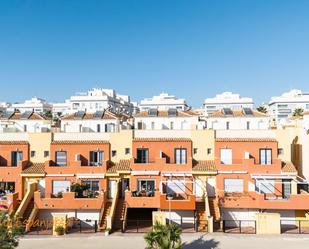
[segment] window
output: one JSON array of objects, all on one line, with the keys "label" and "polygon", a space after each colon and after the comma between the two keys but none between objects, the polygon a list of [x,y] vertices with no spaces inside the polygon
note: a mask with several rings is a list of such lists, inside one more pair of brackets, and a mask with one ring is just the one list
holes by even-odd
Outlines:
[{"label": "window", "polygon": [[126,156],[128,154],[130,154],[130,148],[125,148],[125,152]]},{"label": "window", "polygon": [[175,164],[186,164],[187,154],[187,150],[183,148],[177,148],[174,153],[175,155]]},{"label": "window", "polygon": [[230,128],[230,122],[226,122],[226,130],[229,130]]},{"label": "window", "polygon": [[97,192],[101,191],[100,190],[100,187],[99,180],[82,180],[81,182],[82,184],[87,186],[88,187],[90,191]]},{"label": "window", "polygon": [[151,129],[154,130],[155,128],[155,122],[151,122]]},{"label": "window", "polygon": [[31,151],[30,155],[31,153],[31,157],[35,157],[36,153],[36,151]]},{"label": "window", "polygon": [[142,122],[138,122],[137,125],[138,126],[137,129],[142,130],[143,128],[143,123]]},{"label": "window", "polygon": [[170,129],[173,130],[174,128],[174,122],[170,122]]},{"label": "window", "polygon": [[52,183],[52,192],[54,195],[58,195],[64,192],[69,192],[70,190],[70,185],[71,185],[70,181],[62,180],[53,180]]},{"label": "window", "polygon": [[149,159],[149,150],[146,148],[138,148],[137,151],[137,163],[148,163]]},{"label": "window", "polygon": [[272,149],[260,149],[260,164],[263,165],[271,165],[272,163]]},{"label": "window", "polygon": [[0,194],[3,193],[14,193],[15,191],[15,182],[0,182]]},{"label": "window", "polygon": [[224,191],[228,193],[239,192],[243,192],[244,190],[244,186],[243,188],[244,182],[243,184],[243,179],[224,179]]},{"label": "window", "polygon": [[112,157],[118,156],[117,155],[117,151],[116,150],[112,150]]},{"label": "window", "polygon": [[12,151],[11,154],[11,162],[12,166],[18,166],[19,162],[23,160],[23,152],[19,151]]},{"label": "window", "polygon": [[248,120],[246,124],[246,129],[249,130],[250,128],[250,122]]},{"label": "window", "polygon": [[220,149],[220,158],[221,164],[232,164],[232,149]]},{"label": "window", "polygon": [[97,132],[101,132],[101,125],[99,124],[97,124]]},{"label": "window", "polygon": [[207,148],[207,155],[211,155],[212,151],[212,149],[211,148]]},{"label": "window", "polygon": [[103,156],[103,151],[90,151],[90,166],[102,166]]},{"label": "window", "polygon": [[154,191],[155,189],[155,180],[142,180],[138,179],[138,191]]},{"label": "window", "polygon": [[193,154],[197,154],[198,150],[198,148],[194,148],[193,150]]},{"label": "window", "polygon": [[283,155],[284,153],[284,149],[282,148],[278,148],[278,155]]},{"label": "window", "polygon": [[186,186],[185,185],[185,181],[183,180],[168,180],[167,183],[166,193],[169,195],[175,195],[173,194],[178,193],[180,194],[185,193]]},{"label": "window", "polygon": [[79,128],[79,132],[82,132],[82,125],[80,123]]},{"label": "window", "polygon": [[105,124],[105,132],[115,132],[116,128],[116,127],[114,123],[108,123],[110,124]]},{"label": "window", "polygon": [[49,157],[49,151],[44,151],[44,157]]},{"label": "window", "polygon": [[55,154],[56,162],[56,166],[66,166],[67,164],[67,155],[66,151],[56,151],[56,156]]},{"label": "window", "polygon": [[23,128],[24,132],[27,132],[27,125],[22,126],[25,128]]}]

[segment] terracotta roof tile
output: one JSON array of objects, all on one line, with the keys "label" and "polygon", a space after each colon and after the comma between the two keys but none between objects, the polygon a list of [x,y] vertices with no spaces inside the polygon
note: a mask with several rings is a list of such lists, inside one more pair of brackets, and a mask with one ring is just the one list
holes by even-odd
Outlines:
[{"label": "terracotta roof tile", "polygon": [[146,142],[171,142],[175,141],[178,142],[176,141],[185,142],[191,142],[191,139],[187,138],[134,138],[133,141],[137,142],[141,141]]},{"label": "terracotta roof tile", "polygon": [[[27,119],[24,120],[47,120],[49,119],[44,116],[38,113],[33,112]],[[22,113],[15,112],[9,119],[10,120],[23,120],[22,115],[24,114]]]},{"label": "terracotta roof tile", "polygon": [[271,138],[216,138],[215,141],[218,142],[275,142],[278,140]]},{"label": "terracotta roof tile", "polygon": [[98,140],[56,140],[58,141],[53,141],[52,144],[106,144],[110,143],[108,141]]},{"label": "terracotta roof tile", "polygon": [[208,116],[211,118],[215,118],[222,117],[220,118],[233,117],[265,117],[269,117],[266,114],[259,112],[255,110],[252,110],[253,115],[244,115],[246,114],[242,111],[244,110],[232,110],[233,114],[234,115],[225,115],[222,109],[217,111],[212,114]]},{"label": "terracotta roof tile", "polygon": [[27,145],[29,144],[28,141],[0,141],[0,144],[3,145]]},{"label": "terracotta roof tile", "polygon": [[297,173],[297,169],[296,168],[292,162],[286,162],[282,161],[282,166],[281,171],[284,173]]},{"label": "terracotta roof tile", "polygon": [[110,164],[109,167],[107,171],[107,173],[117,173],[119,171],[130,171],[130,160],[120,160],[120,162],[114,164]]},{"label": "terracotta roof tile", "polygon": [[45,174],[45,164],[43,163],[33,163],[31,164],[26,168],[22,171],[22,174]]},{"label": "terracotta roof tile", "polygon": [[[191,110],[186,110],[188,111],[177,111],[177,116],[176,116],[173,118],[178,117],[189,117],[198,116],[198,113],[195,112]],[[150,117],[148,111],[142,111],[144,112],[137,113],[134,117]],[[168,111],[158,111],[158,115],[155,117],[168,117]]]},{"label": "terracotta roof tile", "polygon": [[194,159],[192,171],[196,172],[217,172],[216,165],[214,160],[203,160],[195,161]]}]

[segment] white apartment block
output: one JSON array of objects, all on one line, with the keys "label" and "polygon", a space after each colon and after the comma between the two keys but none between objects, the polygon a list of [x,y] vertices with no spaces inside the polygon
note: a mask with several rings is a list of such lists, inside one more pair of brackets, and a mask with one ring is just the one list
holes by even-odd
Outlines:
[{"label": "white apartment block", "polygon": [[50,104],[45,100],[40,98],[34,97],[29,100],[27,100],[23,103],[16,103],[12,104],[10,108],[7,109],[10,111],[29,112],[44,113],[44,112],[52,110],[52,105]]},{"label": "white apartment block", "polygon": [[213,98],[209,98],[205,99],[204,103],[204,107],[205,113],[206,116],[224,108],[229,108],[233,110],[238,110],[244,107],[251,108],[253,108],[254,103],[252,98],[245,97],[241,97],[240,94],[235,94],[231,92],[223,92],[222,94],[218,94]]},{"label": "white apartment block", "polygon": [[21,132],[35,133],[46,132],[50,132],[51,130],[51,120],[41,115],[41,114],[30,111],[29,111],[21,113],[17,112],[5,112],[0,115],[0,133]]},{"label": "white apartment block", "polygon": [[278,125],[279,125],[286,121],[287,119],[288,118],[292,116],[295,109],[300,108],[304,109],[305,110],[309,110],[309,93],[302,93],[302,91],[300,90],[294,89],[290,91],[285,93],[284,93],[280,96],[276,97],[272,97],[268,105],[268,113],[272,119]]},{"label": "white apartment block", "polygon": [[179,111],[176,109],[170,109],[166,111],[160,111],[156,109],[149,109],[151,110],[141,112],[134,116],[134,125],[135,129],[140,130],[182,130],[201,129],[205,129],[205,121],[200,121],[198,114],[190,110],[186,111]]},{"label": "white apartment block", "polygon": [[128,117],[127,115],[117,115],[108,111],[97,111],[93,113],[87,113],[83,111],[78,111],[78,112],[64,116],[61,120],[61,132],[72,133],[98,133],[117,132],[121,129],[129,129],[130,127],[127,121]]},{"label": "white apartment block", "polygon": [[179,110],[184,111],[188,109],[189,109],[185,99],[180,99],[174,96],[175,95],[170,95],[167,93],[162,93],[158,96],[154,96],[151,98],[146,98],[140,101],[139,105],[138,106],[141,112],[146,111],[150,109],[156,109],[160,111],[166,111],[173,108]]},{"label": "white apartment block", "polygon": [[130,97],[126,95],[121,95],[115,92],[115,90],[109,89],[98,88],[94,88],[86,93],[81,93],[77,95],[72,96],[67,100],[63,103],[57,103],[53,104],[53,113],[61,112],[64,114],[71,114],[80,111],[92,112],[108,110],[115,113],[119,113],[132,114],[134,110],[134,106],[130,101]]},{"label": "white apartment block", "polygon": [[10,103],[4,102],[0,102],[0,112],[4,112],[12,105]]},{"label": "white apartment block", "polygon": [[212,114],[207,117],[207,128],[215,130],[269,130],[271,127],[271,120],[269,116],[265,114],[261,113],[246,107],[238,110],[233,110],[230,108],[224,108]]}]

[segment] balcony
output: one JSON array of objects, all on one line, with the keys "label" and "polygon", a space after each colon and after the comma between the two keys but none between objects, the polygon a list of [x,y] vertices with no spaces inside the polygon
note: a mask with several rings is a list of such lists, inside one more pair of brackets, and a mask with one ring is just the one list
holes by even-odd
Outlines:
[{"label": "balcony", "polygon": [[257,138],[261,138],[276,139],[276,133],[271,130],[216,130],[215,135],[216,138],[250,138],[252,139]]},{"label": "balcony", "polygon": [[174,195],[173,199],[169,200],[167,197],[167,194],[161,194],[160,197],[160,208],[165,210],[169,210],[170,207],[173,210],[195,210],[196,200],[196,198],[194,194],[183,194],[183,196],[181,198],[180,196],[176,197]]},{"label": "balcony", "polygon": [[18,205],[18,193],[9,193],[11,194],[7,194],[0,196],[0,211],[4,211],[8,210],[11,211],[15,211],[17,209]]},{"label": "balcony", "polygon": [[187,158],[187,160],[186,164],[177,164],[173,161],[171,160],[167,160],[169,159],[165,157],[163,158],[150,158],[147,162],[143,163],[139,163],[137,159],[136,158],[132,158],[130,162],[131,168],[133,170],[149,170],[160,171],[164,170],[166,172],[175,172],[180,171],[182,172],[187,171],[191,171],[192,169],[192,157]]},{"label": "balcony", "polygon": [[77,198],[75,192],[68,192],[62,193],[62,196],[57,196],[59,197],[54,196],[51,194],[46,194],[42,196],[42,194],[38,191],[34,193],[34,202],[38,209],[88,209],[86,210],[93,209],[100,209],[104,206],[106,198],[106,194],[102,192],[101,191],[97,197],[89,198],[90,197],[81,198]]},{"label": "balcony", "polygon": [[281,196],[275,195],[272,196],[268,194],[262,194],[255,192],[246,192],[242,193],[232,193],[224,195],[219,196],[219,206],[222,208],[241,208],[264,209],[271,209],[302,210],[308,210],[309,206],[309,194],[299,194],[291,195],[287,198]]},{"label": "balcony", "polygon": [[102,161],[102,165],[83,165],[81,161],[76,161],[72,162],[68,165],[64,166],[58,166],[55,161],[51,160],[45,162],[45,169],[48,174],[70,174],[74,173],[85,174],[101,174],[106,172],[107,168],[107,160]]},{"label": "balcony", "polygon": [[147,195],[145,192],[145,195],[138,195],[137,196],[136,191],[130,192],[132,191],[127,191],[125,194],[125,199],[128,208],[160,208],[160,195],[161,195],[159,191],[155,191],[153,195]]},{"label": "balcony", "polygon": [[110,139],[110,133],[106,132],[56,132],[58,133],[54,133],[54,141],[98,141],[109,141]]}]

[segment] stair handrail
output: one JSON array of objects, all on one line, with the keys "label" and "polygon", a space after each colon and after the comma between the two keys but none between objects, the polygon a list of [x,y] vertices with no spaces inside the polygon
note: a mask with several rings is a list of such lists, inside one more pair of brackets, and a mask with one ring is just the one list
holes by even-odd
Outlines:
[{"label": "stair handrail", "polygon": [[29,183],[28,184],[28,188],[26,193],[23,199],[16,212],[15,216],[17,217],[21,217],[25,214],[24,213],[30,202],[34,197],[34,193],[37,189],[37,183],[35,182],[31,182]]},{"label": "stair handrail", "polygon": [[112,229],[112,225],[115,214],[117,203],[119,195],[119,185],[117,181],[116,187],[116,191],[114,196],[113,199],[110,211],[110,214],[106,217],[107,221],[107,229]]},{"label": "stair handrail", "polygon": [[125,231],[127,220],[127,214],[128,212],[127,211],[128,207],[127,209],[127,204],[128,203],[124,202],[125,207],[124,214],[122,218],[122,231]]},{"label": "stair handrail", "polygon": [[100,210],[99,222],[99,226],[101,226],[104,216],[104,213],[106,205],[105,206],[107,199],[107,191],[105,191],[103,192],[104,196],[103,201],[100,209],[101,211]]}]

